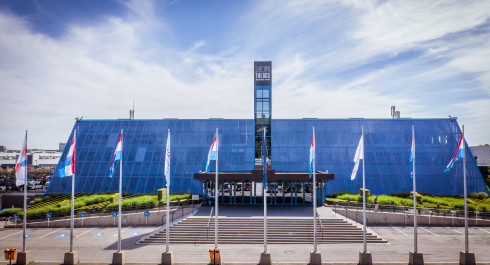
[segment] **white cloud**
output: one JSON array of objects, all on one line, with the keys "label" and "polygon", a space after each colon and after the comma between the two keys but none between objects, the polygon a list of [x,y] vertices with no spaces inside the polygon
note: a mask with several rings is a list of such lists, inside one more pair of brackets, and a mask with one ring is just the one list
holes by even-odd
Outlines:
[{"label": "white cloud", "polygon": [[[458,116],[460,123],[467,122],[469,139],[476,144],[487,143],[489,126],[486,107],[489,102],[490,60],[489,32],[466,33],[461,37],[461,31],[470,30],[489,20],[487,2],[384,2],[344,2],[292,1],[281,4],[271,1],[258,2],[235,21],[229,39],[219,40],[227,49],[217,51],[209,40],[195,39],[190,47],[175,48],[168,43],[179,36],[156,11],[159,7],[153,2],[126,2],[129,16],[121,17],[107,17],[101,22],[90,26],[70,25],[61,37],[53,38],[33,31],[28,20],[0,11],[0,63],[0,88],[2,93],[0,143],[16,148],[21,144],[22,133],[26,128],[30,130],[30,147],[56,148],[58,142],[65,141],[77,115],[92,119],[126,118],[135,98],[136,118],[206,118],[210,117],[253,118],[253,60],[273,60],[273,118],[346,118],[350,117],[389,118],[391,105],[397,105],[403,115],[420,118]],[[414,52],[413,57],[399,58],[406,52]]]}]

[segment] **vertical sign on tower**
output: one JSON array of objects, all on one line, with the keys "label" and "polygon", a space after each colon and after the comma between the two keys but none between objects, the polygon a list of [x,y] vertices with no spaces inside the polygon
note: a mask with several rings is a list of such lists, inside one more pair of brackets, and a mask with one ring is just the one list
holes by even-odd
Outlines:
[{"label": "vertical sign on tower", "polygon": [[[263,156],[267,157],[267,163],[270,163],[271,153],[270,151],[271,147],[271,106],[272,96],[271,92],[272,78],[272,65],[271,61],[254,61],[254,109],[255,131],[255,157],[256,165],[262,165],[262,160]],[[266,154],[263,154],[263,128],[266,128]]]}]

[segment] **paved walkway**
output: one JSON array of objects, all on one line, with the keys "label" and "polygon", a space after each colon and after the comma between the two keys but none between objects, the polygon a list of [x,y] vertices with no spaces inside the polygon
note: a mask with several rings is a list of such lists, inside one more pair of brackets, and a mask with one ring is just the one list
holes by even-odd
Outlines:
[{"label": "paved walkway", "polygon": [[[459,259],[459,253],[464,247],[464,227],[420,227],[418,231],[419,251],[423,253],[425,262],[436,263],[456,264]],[[78,251],[82,263],[111,263],[113,253],[117,248],[117,227],[89,227],[75,229],[74,249]],[[368,250],[372,253],[373,263],[408,263],[409,251],[413,250],[413,227],[372,226],[369,228],[390,242],[386,244],[368,244]],[[36,262],[49,262],[62,263],[64,254],[69,249],[69,227],[67,228],[48,228],[28,229],[27,233],[32,236],[26,239],[28,249],[32,251],[33,257]],[[141,238],[159,227],[123,227],[122,249],[127,253],[127,263],[147,263],[158,264],[161,259],[161,253],[165,251],[165,245],[134,245]],[[358,260],[358,254],[362,249],[362,243],[354,244],[323,244],[318,246],[325,264],[341,263],[346,264],[356,264]],[[313,246],[306,244],[278,244],[268,246],[273,262],[284,264],[293,263],[306,264]],[[264,249],[263,245],[235,245],[220,245],[224,262],[257,264]],[[203,264],[209,261],[209,250],[213,245],[184,244],[180,245],[170,245],[176,263],[185,264],[199,263]],[[490,262],[490,228],[484,227],[474,228],[470,227],[470,251],[474,251],[477,263]],[[22,249],[22,229],[0,229],[0,249],[11,248]],[[311,212],[311,207],[303,206],[273,206],[268,208],[271,216],[278,216],[309,217]],[[230,207],[222,206],[219,211],[228,216],[262,216],[261,207],[237,206]],[[327,218],[335,215],[327,208],[322,207],[318,209],[321,216]],[[210,207],[202,207],[197,214],[209,217]]]}]

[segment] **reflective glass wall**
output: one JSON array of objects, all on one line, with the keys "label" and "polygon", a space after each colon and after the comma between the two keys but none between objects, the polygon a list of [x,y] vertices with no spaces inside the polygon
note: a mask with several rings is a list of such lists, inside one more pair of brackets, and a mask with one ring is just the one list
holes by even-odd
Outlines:
[{"label": "reflective glass wall", "polygon": [[[171,120],[83,120],[73,128],[77,130],[76,171],[75,192],[93,192],[118,191],[119,165],[116,165],[114,178],[109,178],[109,168],[111,159],[120,131],[124,129],[123,146],[123,190],[132,193],[154,193],[158,189],[164,187],[165,183],[164,171],[165,149],[168,128],[171,132],[171,192],[185,192],[202,193],[202,184],[198,181],[193,180],[193,174],[204,170],[209,149],[214,138],[216,129],[219,128],[220,139],[219,160],[219,171],[251,171],[254,166],[254,120],[230,120],[220,119],[198,120],[185,120],[173,119]],[[59,178],[58,167],[46,192],[51,193],[58,192],[71,193],[71,177]],[[69,146],[67,145],[60,161],[65,159]],[[210,170],[215,171],[215,163],[211,163]],[[71,134],[67,142],[71,141],[73,134],[73,129]]]},{"label": "reflective glass wall", "polygon": [[[435,194],[463,194],[463,167],[460,159],[448,173],[443,172],[455,152],[461,132],[457,122],[449,119],[401,119],[369,120],[359,119],[331,120],[309,119],[290,119],[286,120],[272,120],[271,148],[272,158],[272,168],[279,172],[309,172],[309,148],[312,136],[312,127],[316,127],[316,170],[335,173],[335,180],[327,183],[327,193],[346,191],[357,192],[362,186],[362,164],[354,181],[349,180],[354,166],[353,157],[361,135],[361,126],[365,127],[366,177],[366,186],[374,194],[386,194],[411,191],[412,187],[409,158],[411,142],[411,126],[415,125],[416,139],[416,159],[417,191]],[[117,165],[114,179],[109,177],[109,165],[120,130],[124,128],[123,169],[123,190],[132,193],[152,193],[165,185],[164,168],[164,152],[167,136],[167,129],[171,129],[171,192],[187,192],[202,193],[202,183],[193,180],[193,174],[204,170],[208,152],[217,127],[220,134],[219,171],[234,172],[247,172],[255,168],[255,120],[228,120],[220,119],[198,120],[83,120],[74,126],[77,130],[76,192],[102,192],[118,190],[119,165]],[[487,192],[485,183],[468,148],[467,159],[468,192]],[[48,193],[60,192],[68,194],[71,190],[71,177],[59,179],[58,166],[48,189]],[[60,161],[64,161],[69,146],[66,146]],[[211,171],[215,171],[215,164],[211,162]],[[66,142],[71,141],[72,131]]]},{"label": "reflective glass wall", "polygon": [[[356,119],[334,120],[306,119],[290,119],[286,120],[273,120],[272,143],[272,168],[279,172],[309,172],[309,148],[312,137],[312,126],[316,129],[316,171],[327,171],[335,174],[335,180],[327,183],[327,194],[343,191],[358,192],[362,186],[362,165],[360,165],[356,179],[352,182],[350,178],[354,165],[353,158],[361,136],[361,126],[364,126],[365,138],[365,162],[366,188],[371,190],[372,194],[386,194],[412,191],[412,179],[410,175],[410,164],[409,160],[411,143],[411,126],[415,125],[416,143],[416,165],[417,191],[435,194],[459,195],[463,194],[463,163],[460,159],[448,173],[443,172],[447,165],[454,155],[461,132],[457,122],[450,119],[396,119],[374,120]],[[470,151],[467,147],[467,164],[468,192],[487,192],[486,186]]]}]

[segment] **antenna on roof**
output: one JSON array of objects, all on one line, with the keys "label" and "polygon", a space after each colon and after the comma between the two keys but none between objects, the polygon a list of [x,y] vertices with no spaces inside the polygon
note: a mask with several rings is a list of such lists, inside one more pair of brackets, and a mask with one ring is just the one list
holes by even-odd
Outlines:
[{"label": "antenna on roof", "polygon": [[133,100],[133,107],[131,111],[130,109],[129,119],[134,119],[134,114],[135,110],[134,103],[134,98]]}]

